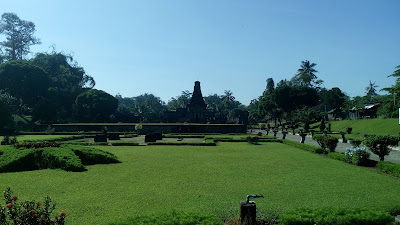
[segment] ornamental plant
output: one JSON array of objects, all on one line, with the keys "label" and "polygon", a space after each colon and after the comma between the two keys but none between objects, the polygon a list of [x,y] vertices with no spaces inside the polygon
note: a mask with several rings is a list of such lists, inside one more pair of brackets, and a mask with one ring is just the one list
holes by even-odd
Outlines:
[{"label": "ornamental plant", "polygon": [[373,153],[379,156],[380,160],[380,161],[384,161],[384,157],[390,153],[391,149],[390,147],[393,147],[398,146],[399,140],[399,139],[400,138],[387,135],[368,135],[363,142]]},{"label": "ornamental plant", "polygon": [[351,134],[353,128],[351,127],[346,127],[345,129],[347,134]]},{"label": "ornamental plant", "polygon": [[357,165],[366,165],[369,159],[370,155],[369,151],[368,153],[365,147],[354,147],[352,148],[346,148],[347,151],[344,153],[346,158],[346,162],[351,163]]},{"label": "ornamental plant", "polygon": [[317,142],[321,147],[324,153],[325,154],[327,154],[329,152],[334,152],[336,148],[338,141],[339,140],[335,137],[327,135],[316,134],[313,136],[313,140],[317,141]]},{"label": "ornamental plant", "polygon": [[0,224],[5,225],[21,225],[25,224],[34,225],[41,225],[45,224],[52,225],[61,225],[65,224],[66,211],[61,211],[57,216],[52,219],[51,217],[56,205],[51,199],[49,196],[45,197],[43,203],[35,201],[35,200],[19,202],[18,196],[14,195],[9,186],[4,193],[5,205],[0,205]]}]

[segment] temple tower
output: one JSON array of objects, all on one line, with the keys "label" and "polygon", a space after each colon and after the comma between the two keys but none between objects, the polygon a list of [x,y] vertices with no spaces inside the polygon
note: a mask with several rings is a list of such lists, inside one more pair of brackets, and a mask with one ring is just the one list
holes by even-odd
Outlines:
[{"label": "temple tower", "polygon": [[199,81],[195,81],[194,91],[193,92],[192,97],[188,105],[189,115],[189,122],[194,123],[206,123],[206,108],[207,106],[203,98]]}]

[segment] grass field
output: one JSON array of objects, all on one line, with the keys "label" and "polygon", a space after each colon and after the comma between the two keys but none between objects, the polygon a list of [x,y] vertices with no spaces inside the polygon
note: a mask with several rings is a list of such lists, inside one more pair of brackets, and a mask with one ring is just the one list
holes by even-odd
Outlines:
[{"label": "grass field", "polygon": [[[352,134],[377,134],[398,136],[400,131],[399,119],[382,119],[376,118],[374,119],[367,119],[351,120],[331,121],[328,122],[332,124],[331,127],[332,131],[337,132],[341,131],[345,131],[345,127],[353,127]],[[314,124],[310,125],[311,126],[319,125],[319,122]]]},{"label": "grass field", "polygon": [[115,154],[123,162],[119,164],[87,166],[88,171],[80,173],[68,172],[60,170],[46,170],[0,174],[0,191],[10,186],[20,199],[40,199],[48,194],[58,203],[57,210],[67,210],[67,224],[105,224],[131,216],[170,212],[172,210],[216,215],[222,218],[231,218],[238,217],[239,201],[244,200],[247,194],[263,194],[265,199],[256,199],[258,214],[280,213],[293,208],[304,207],[318,208],[327,206],[342,207],[364,207],[385,210],[395,207],[400,207],[399,198],[400,179],[378,173],[370,169],[351,165],[277,143],[263,143],[259,145],[251,145],[247,143],[221,143],[214,147],[178,146],[116,147],[99,146],[95,148],[107,150]]}]

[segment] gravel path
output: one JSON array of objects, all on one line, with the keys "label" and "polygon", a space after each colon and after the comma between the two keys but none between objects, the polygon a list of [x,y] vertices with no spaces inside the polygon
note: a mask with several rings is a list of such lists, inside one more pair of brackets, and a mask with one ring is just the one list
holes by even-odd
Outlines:
[{"label": "gravel path", "polygon": [[[398,150],[392,150],[388,156],[385,156],[385,161],[387,161],[400,164],[400,151]],[[347,147],[352,147],[352,145],[348,143],[342,143],[340,139],[336,149],[335,151],[338,152],[345,152]],[[313,140],[312,139],[311,135],[308,135],[305,140],[305,144],[316,146],[319,146],[317,142]],[[299,135],[293,135],[289,132],[286,136],[286,139],[295,141],[300,142],[300,138],[301,139]],[[371,154],[370,158],[373,160],[379,161],[379,157],[371,152]],[[261,132],[265,134],[266,134],[266,131],[257,129],[253,129],[253,133],[256,133]],[[282,139],[282,135],[283,136],[281,132],[278,132],[276,137],[279,139]],[[269,136],[273,136],[273,132],[269,132]]]}]

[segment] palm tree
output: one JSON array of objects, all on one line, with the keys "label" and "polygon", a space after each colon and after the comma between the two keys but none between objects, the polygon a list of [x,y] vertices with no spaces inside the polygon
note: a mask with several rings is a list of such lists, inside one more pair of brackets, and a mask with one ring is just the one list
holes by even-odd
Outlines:
[{"label": "palm tree", "polygon": [[291,81],[296,85],[309,86],[313,86],[313,82],[315,85],[319,85],[324,81],[320,80],[317,80],[318,77],[314,74],[318,72],[318,71],[313,68],[318,64],[313,63],[309,63],[311,62],[307,60],[303,61],[302,62],[301,67],[302,68],[298,69],[298,73],[293,77]]},{"label": "palm tree", "polygon": [[367,98],[370,100],[371,100],[378,95],[375,88],[380,87],[374,83],[376,82],[371,83],[373,82],[369,81],[369,85],[365,88]]}]

